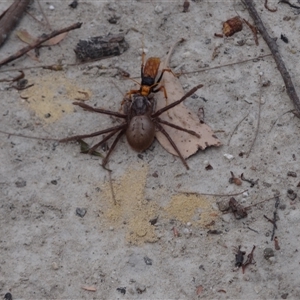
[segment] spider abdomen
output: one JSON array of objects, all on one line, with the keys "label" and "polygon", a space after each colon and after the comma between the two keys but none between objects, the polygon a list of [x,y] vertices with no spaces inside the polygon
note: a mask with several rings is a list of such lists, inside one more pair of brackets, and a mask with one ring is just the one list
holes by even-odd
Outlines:
[{"label": "spider abdomen", "polygon": [[127,140],[129,144],[135,151],[140,152],[144,151],[145,150],[151,145],[154,139],[155,133],[155,125],[149,116],[145,115],[139,115],[141,116],[136,116],[132,118],[130,122],[126,131],[126,134]]}]

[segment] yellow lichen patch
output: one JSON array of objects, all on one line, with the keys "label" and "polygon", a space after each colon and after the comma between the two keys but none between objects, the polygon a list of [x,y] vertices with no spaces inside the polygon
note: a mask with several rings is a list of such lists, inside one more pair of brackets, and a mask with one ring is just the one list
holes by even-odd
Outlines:
[{"label": "yellow lichen patch", "polygon": [[81,92],[87,92],[90,96],[90,92],[86,91],[72,82],[71,80],[65,77],[64,73],[60,72],[52,72],[49,74],[43,74],[42,76],[30,77],[27,78],[30,84],[34,84],[33,86],[21,92],[22,98],[26,98],[29,106],[36,114],[41,119],[48,123],[54,122],[61,118],[63,114],[72,112],[74,108],[71,101],[82,98],[83,97]]},{"label": "yellow lichen patch", "polygon": [[173,196],[169,203],[165,209],[166,213],[169,218],[174,218],[178,220],[183,223],[191,222],[194,225],[204,226],[208,224],[212,221],[215,220],[218,215],[218,213],[214,210],[212,206],[213,198],[211,197],[193,194],[188,195],[186,194],[178,194]]},{"label": "yellow lichen patch", "polygon": [[155,231],[155,226],[151,225],[149,221],[157,216],[157,213],[159,208],[156,202],[145,200],[144,192],[148,171],[148,167],[139,165],[135,167],[128,168],[124,174],[120,179],[113,183],[113,188],[115,193],[116,205],[114,204],[109,183],[104,184],[102,187],[102,196],[108,199],[111,199],[109,208],[104,211],[104,217],[106,220],[108,226],[119,227],[117,228],[124,227],[126,231],[126,238],[129,243],[136,244],[140,244],[146,242],[155,242],[157,239]]}]

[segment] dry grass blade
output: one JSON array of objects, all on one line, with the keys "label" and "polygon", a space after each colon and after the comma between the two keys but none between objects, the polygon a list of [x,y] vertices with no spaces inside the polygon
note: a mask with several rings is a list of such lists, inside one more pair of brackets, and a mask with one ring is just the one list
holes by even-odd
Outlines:
[{"label": "dry grass blade", "polygon": [[[212,146],[220,146],[221,144],[210,127],[204,123],[200,123],[199,119],[196,114],[187,109],[182,103],[162,114],[160,117],[164,121],[172,123],[176,125],[193,131],[199,134],[200,138],[174,128],[165,125],[164,128],[173,140],[184,158],[187,158],[196,153],[199,149],[203,150],[207,147]],[[162,83],[168,94],[168,99],[166,100],[162,92],[157,93],[156,100],[157,98],[157,104],[156,109],[158,110],[163,108],[166,104],[170,104],[178,100],[185,94],[178,78],[169,72],[165,72],[163,76]],[[177,156],[179,156],[167,139],[162,133],[158,131],[156,137],[160,144],[170,153]],[[161,63],[160,69],[169,68],[169,59],[174,47],[178,43],[176,43],[171,49],[165,61]]]}]

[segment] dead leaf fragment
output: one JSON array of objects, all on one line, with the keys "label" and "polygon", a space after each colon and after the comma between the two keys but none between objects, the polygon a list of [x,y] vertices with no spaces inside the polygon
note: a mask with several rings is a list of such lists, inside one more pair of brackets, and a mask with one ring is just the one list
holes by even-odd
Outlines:
[{"label": "dead leaf fragment", "polygon": [[41,45],[48,46],[52,46],[58,44],[60,42],[67,36],[68,32],[65,32],[61,34],[54,37],[50,39]]},{"label": "dead leaf fragment", "polygon": [[242,30],[243,28],[243,24],[241,19],[237,16],[235,17],[230,19],[223,23],[223,32],[226,37],[232,36],[233,34]]},{"label": "dead leaf fragment", "polygon": [[16,32],[17,37],[22,41],[28,44],[34,44],[32,43],[36,42],[36,38],[30,35],[27,30],[23,29],[21,29]]},{"label": "dead leaf fragment", "polygon": [[[168,126],[164,126],[165,131],[168,133],[178,148],[184,158],[187,158],[196,153],[199,149],[203,150],[210,146],[220,146],[221,142],[217,138],[211,128],[203,122],[201,123],[197,115],[191,111],[187,109],[183,103],[182,103],[160,115],[161,119],[179,126],[193,131],[200,135],[200,138]],[[168,94],[168,99],[165,99],[164,94],[161,92],[157,93],[156,100],[157,100],[156,109],[158,110],[178,100],[184,96],[184,92],[179,79],[170,72],[165,72],[163,76],[162,83]],[[156,132],[156,137],[160,144],[170,153],[177,156],[179,156],[163,133],[159,131]],[[169,68],[169,59],[175,44],[170,51],[168,56],[165,61],[160,64],[160,69],[164,69]]]},{"label": "dead leaf fragment", "polygon": [[203,286],[201,285],[197,287],[196,291],[196,295],[200,295],[201,294],[203,290]]},{"label": "dead leaf fragment", "polygon": [[93,286],[82,286],[82,289],[85,290],[93,292],[96,292],[97,290],[97,288]]},{"label": "dead leaf fragment", "polygon": [[[24,29],[21,29],[16,32],[16,34],[19,39],[28,44],[33,44],[39,39],[31,35],[28,31]],[[65,32],[52,38],[43,43],[42,46],[52,46],[57,44],[65,38],[68,33],[69,32]]]}]

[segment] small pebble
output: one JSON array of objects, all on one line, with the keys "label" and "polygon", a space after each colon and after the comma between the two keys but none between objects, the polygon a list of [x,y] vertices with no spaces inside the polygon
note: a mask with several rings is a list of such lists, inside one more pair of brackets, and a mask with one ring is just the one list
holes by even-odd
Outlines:
[{"label": "small pebble", "polygon": [[193,224],[191,222],[187,222],[187,224],[185,224],[189,227]]},{"label": "small pebble", "polygon": [[271,248],[265,248],[263,254],[265,259],[268,260],[272,257],[274,257],[274,250]]},{"label": "small pebble", "polygon": [[59,268],[57,263],[55,262],[53,262],[52,265],[52,269],[54,270],[58,270]]},{"label": "small pebble", "polygon": [[183,53],[183,58],[187,58],[192,54],[188,51]]},{"label": "small pebble", "polygon": [[49,113],[47,113],[43,116],[46,118],[50,118],[51,116],[51,114]]},{"label": "small pebble", "polygon": [[109,229],[110,231],[114,231],[114,227],[110,226]]},{"label": "small pebble", "polygon": [[288,189],[287,191],[287,195],[289,199],[294,200],[297,198],[297,193],[295,193],[292,189]]},{"label": "small pebble", "polygon": [[152,265],[152,259],[148,258],[150,257],[145,256],[144,258],[144,262],[145,260],[146,265]]},{"label": "small pebble", "polygon": [[121,293],[125,295],[126,293],[126,287],[119,287],[121,288],[117,288],[116,290]]},{"label": "small pebble", "polygon": [[249,193],[247,191],[242,194],[243,198],[245,198],[249,196]]},{"label": "small pebble", "polygon": [[262,287],[260,286],[254,286],[254,289],[257,294],[262,290]]},{"label": "small pebble", "polygon": [[190,231],[188,228],[184,228],[183,231],[184,234],[186,235],[190,235],[191,232]]},{"label": "small pebble", "polygon": [[136,283],[135,286],[135,288],[138,294],[141,294],[146,291],[146,286],[142,284]]},{"label": "small pebble", "polygon": [[76,208],[76,214],[82,218],[84,217],[87,211],[86,209],[82,208]]},{"label": "small pebble", "polygon": [[52,5],[50,5],[49,8],[50,10],[54,10],[56,8]]},{"label": "small pebble", "polygon": [[158,14],[163,12],[163,7],[159,5],[158,4],[155,8],[155,12]]},{"label": "small pebble", "polygon": [[57,185],[57,180],[51,180],[51,184],[56,185]]},{"label": "small pebble", "polygon": [[297,177],[297,173],[292,171],[288,171],[287,174],[287,176],[291,177],[295,177],[296,178]]},{"label": "small pebble", "polygon": [[287,299],[288,295],[290,294],[287,293],[285,293],[281,295],[282,300],[283,299]]},{"label": "small pebble", "polygon": [[16,182],[15,183],[16,187],[21,188],[21,187],[25,187],[26,185],[26,181],[22,179],[20,179]]},{"label": "small pebble", "polygon": [[234,159],[234,156],[230,154],[224,154],[223,156],[230,161]]}]

